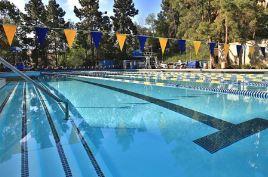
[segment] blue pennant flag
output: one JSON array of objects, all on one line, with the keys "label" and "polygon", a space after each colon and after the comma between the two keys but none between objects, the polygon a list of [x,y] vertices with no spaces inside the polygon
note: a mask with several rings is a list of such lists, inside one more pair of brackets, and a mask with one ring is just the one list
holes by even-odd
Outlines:
[{"label": "blue pennant flag", "polygon": [[178,40],[178,47],[180,52],[182,53],[186,52],[186,40]]},{"label": "blue pennant flag", "polygon": [[140,35],[139,37],[138,35],[138,39],[140,44],[140,50],[143,51],[144,51],[144,48],[148,37],[146,36],[144,36]]},{"label": "blue pennant flag", "polygon": [[47,35],[48,31],[48,28],[37,27],[35,28],[36,32],[37,39],[40,44],[40,45],[44,45]]},{"label": "blue pennant flag", "polygon": [[214,55],[214,51],[216,46],[216,43],[215,42],[211,42],[210,44],[209,42],[210,54],[213,55]]},{"label": "blue pennant flag", "polygon": [[265,58],[266,56],[266,48],[264,47],[260,47],[262,53]]},{"label": "blue pennant flag", "polygon": [[102,38],[102,32],[94,31],[95,32],[91,32],[91,36],[95,45],[96,48],[99,48],[100,42]]},{"label": "blue pennant flag", "polygon": [[242,45],[236,45],[237,53],[238,58],[239,57],[242,49]]}]

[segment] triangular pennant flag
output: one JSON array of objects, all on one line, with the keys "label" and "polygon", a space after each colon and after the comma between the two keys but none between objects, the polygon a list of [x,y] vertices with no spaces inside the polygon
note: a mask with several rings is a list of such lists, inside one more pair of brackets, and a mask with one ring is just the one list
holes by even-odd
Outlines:
[{"label": "triangular pennant flag", "polygon": [[167,45],[168,39],[166,38],[159,38],[160,45],[162,50],[162,56],[165,52],[165,50]]},{"label": "triangular pennant flag", "polygon": [[236,45],[237,53],[238,58],[239,57],[242,49],[242,45]]},{"label": "triangular pennant flag", "polygon": [[249,49],[249,54],[252,56],[253,55],[255,51],[255,47],[254,46],[250,46]]},{"label": "triangular pennant flag", "polygon": [[67,41],[69,48],[72,48],[73,43],[76,36],[76,30],[70,29],[65,29],[64,31]]},{"label": "triangular pennant flag", "polygon": [[210,54],[213,55],[214,55],[214,51],[216,46],[216,43],[215,42],[211,42],[210,44],[209,42]]},{"label": "triangular pennant flag", "polygon": [[264,47],[260,47],[262,53],[265,58],[266,56],[266,48]]},{"label": "triangular pennant flag", "polygon": [[100,42],[102,38],[102,32],[101,32],[93,31],[95,32],[91,32],[91,36],[95,45],[96,48],[99,48]]},{"label": "triangular pennant flag", "polygon": [[186,40],[178,40],[178,47],[180,52],[182,53],[186,52]]},{"label": "triangular pennant flag", "polygon": [[3,28],[7,38],[8,42],[8,43],[11,47],[16,31],[17,28],[16,25],[3,25]]},{"label": "triangular pennant flag", "polygon": [[224,54],[227,58],[227,56],[229,52],[230,45],[228,44],[224,44]]},{"label": "triangular pennant flag", "polygon": [[146,36],[144,36],[140,35],[139,37],[138,35],[138,39],[140,44],[140,50],[143,51],[144,51],[144,48],[148,37]]},{"label": "triangular pennant flag", "polygon": [[44,43],[46,39],[48,31],[48,28],[45,28],[37,27],[35,28],[36,32],[37,39],[40,44],[40,45],[44,45]]},{"label": "triangular pennant flag", "polygon": [[196,55],[197,55],[201,46],[201,41],[194,41],[193,43]]},{"label": "triangular pennant flag", "polygon": [[121,52],[122,51],[127,37],[127,35],[125,34],[116,33],[117,40],[119,44],[120,48]]}]

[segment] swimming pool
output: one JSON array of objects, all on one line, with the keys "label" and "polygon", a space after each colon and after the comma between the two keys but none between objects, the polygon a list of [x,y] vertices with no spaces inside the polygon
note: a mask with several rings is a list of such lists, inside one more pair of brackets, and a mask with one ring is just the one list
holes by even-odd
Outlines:
[{"label": "swimming pool", "polygon": [[0,141],[0,166],[1,176],[105,176],[128,177],[147,176],[161,177],[165,176],[176,177],[195,177],[199,176],[212,177],[267,177],[268,147],[268,99],[249,97],[238,95],[182,88],[153,85],[84,76],[41,76],[38,80],[61,98],[69,102],[70,106],[70,117],[68,121],[64,120],[64,114],[62,106],[30,84],[22,82],[11,82],[1,89],[0,105],[4,105],[0,115],[1,136]]}]

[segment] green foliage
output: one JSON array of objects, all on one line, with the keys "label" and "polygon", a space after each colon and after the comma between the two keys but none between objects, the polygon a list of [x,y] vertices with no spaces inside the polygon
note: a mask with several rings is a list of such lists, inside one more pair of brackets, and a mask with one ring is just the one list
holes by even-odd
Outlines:
[{"label": "green foliage", "polygon": [[163,0],[162,5],[162,10],[158,15],[158,19],[156,23],[157,27],[157,34],[165,34],[168,28],[169,37],[175,36],[179,38],[183,38],[191,40],[205,40],[210,41],[212,40],[222,42],[228,42],[239,41],[243,42],[261,37],[264,38],[268,38],[267,32],[268,24],[267,10],[256,1],[248,0],[202,0],[198,1],[184,0]]},{"label": "green foliage", "polygon": [[139,12],[136,8],[135,10],[135,4],[134,6],[133,0],[118,0],[114,1],[114,16],[110,17],[113,21],[114,31],[126,34],[135,34],[137,33],[137,29],[134,23],[133,22],[133,17],[135,17],[138,13]]},{"label": "green foliage", "polygon": [[[49,0],[49,2],[46,8],[47,12],[47,26],[51,27],[52,28],[64,28],[65,26],[65,19],[64,21],[65,12],[56,1],[57,0]],[[52,52],[54,55],[52,63],[54,60],[55,62],[56,67],[58,64],[58,58],[59,52],[63,51],[64,45],[64,40],[61,40],[65,37],[62,30],[51,30],[49,36],[48,34],[47,42],[47,46],[49,51],[53,51]]]},{"label": "green foliage", "polygon": [[[16,35],[13,45],[26,49],[32,49],[32,54],[31,59],[37,65],[59,65],[59,64],[71,66],[86,65],[94,65],[99,59],[130,59],[132,51],[139,48],[138,42],[136,37],[128,37],[123,53],[120,51],[116,41],[115,35],[109,35],[113,32],[117,32],[131,34],[140,34],[173,38],[187,39],[187,52],[184,56],[178,53],[178,46],[174,40],[170,40],[164,58],[165,60],[175,62],[179,60],[185,61],[196,59],[209,59],[209,47],[204,44],[211,41],[222,42],[244,42],[248,40],[255,40],[268,38],[268,9],[258,4],[259,0],[162,0],[162,10],[156,15],[151,13],[146,19],[147,26],[140,26],[134,23],[133,19],[139,12],[135,7],[133,0],[116,0],[114,4],[114,16],[109,17],[106,12],[99,11],[99,0],[79,0],[80,7],[74,7],[74,12],[80,20],[76,25],[70,21],[67,24],[64,19],[65,12],[55,0],[49,0],[46,7],[41,0],[29,0],[25,6],[25,13],[20,12],[10,1],[0,1],[0,23],[14,23],[20,26]],[[46,26],[49,28],[74,28],[85,29],[89,31],[104,31],[102,40],[99,49],[95,49],[90,33],[78,31],[75,49],[67,50],[65,38],[62,30],[50,30],[45,46],[39,46],[33,34],[35,33],[34,26]],[[160,51],[159,40],[150,38],[147,43],[147,51],[153,51],[161,56]],[[202,40],[202,47],[197,57],[195,54],[191,40]],[[6,42],[5,36],[1,32],[0,37],[0,45],[4,46]],[[11,52],[6,51],[1,53],[9,58],[13,56]],[[27,58],[24,51],[23,58]]]},{"label": "green foliage", "polygon": [[83,65],[86,58],[85,57],[85,49],[81,48],[78,48],[74,49],[70,49],[68,53],[67,52],[67,56],[65,59],[64,57],[60,60],[60,64],[63,66],[71,67],[75,67],[82,66]]},{"label": "green foliage", "polygon": [[[180,59],[183,62],[195,60],[208,60],[210,56],[209,49],[208,45],[202,45],[197,55],[196,54],[193,47],[191,43],[188,43],[186,47],[186,53],[180,54],[182,53],[177,52],[173,53],[167,53],[167,56],[164,56],[165,62],[167,63],[172,62],[170,63],[178,62]],[[175,48],[174,50],[176,50]]]}]

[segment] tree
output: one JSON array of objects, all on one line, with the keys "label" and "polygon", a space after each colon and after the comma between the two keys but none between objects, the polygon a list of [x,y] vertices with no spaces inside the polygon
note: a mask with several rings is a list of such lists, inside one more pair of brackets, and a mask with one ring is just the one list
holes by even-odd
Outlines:
[{"label": "tree", "polygon": [[[113,30],[120,33],[125,34],[137,34],[137,27],[133,21],[133,18],[137,15],[139,11],[135,8],[135,3],[134,5],[133,0],[115,0],[114,3],[113,10],[114,14],[111,18],[113,22]],[[117,54],[118,58],[123,59],[129,58],[132,51],[136,49],[136,46],[138,46],[137,40],[132,36],[128,36],[125,46],[122,53],[117,47]]]},{"label": "tree", "polygon": [[[49,2],[47,6],[47,26],[51,28],[64,28],[65,24],[64,15],[65,17],[65,11],[61,8],[59,4],[57,4],[56,0],[49,0]],[[54,52],[55,56],[56,66],[58,65],[58,54],[64,47],[64,43],[62,42],[64,37],[63,31],[61,30],[54,29],[52,30],[51,31],[48,40],[49,41],[48,46],[49,44],[48,48],[49,50]]]},{"label": "tree", "polygon": [[[79,0],[79,2],[81,6],[80,8],[75,6],[74,8],[74,12],[76,15],[80,20],[81,21],[77,23],[77,27],[81,28],[82,29],[86,29],[89,31],[97,31],[101,29],[102,21],[102,12],[99,11],[99,0]],[[88,32],[86,33],[81,33],[78,37],[78,42],[82,47],[86,49],[86,58],[88,58],[88,50],[90,47],[91,51],[91,58],[93,63],[95,59],[95,51],[92,39],[89,36]],[[86,64],[88,65],[91,63],[87,59]]]},{"label": "tree", "polygon": [[145,19],[146,25],[148,25],[151,32],[152,33],[154,34],[156,31],[156,17],[154,13],[150,13],[152,14],[149,14],[147,18]]},{"label": "tree", "polygon": [[[26,5],[25,3],[25,8],[26,14],[23,16],[24,22],[23,30],[27,32],[27,34],[35,34],[35,29],[30,27],[41,26],[45,26],[47,21],[47,12],[43,3],[42,0],[30,0]],[[36,38],[29,38],[25,36],[24,42],[28,45],[27,48],[31,48],[35,47],[33,51],[32,52],[32,56],[34,60],[36,68],[39,64],[39,56],[41,53],[41,62],[42,60],[44,64],[48,64],[46,53],[47,50],[45,46],[41,48],[36,41]]]},{"label": "tree", "polygon": [[[0,4],[0,24],[11,23],[12,25],[12,23],[16,24],[20,24],[21,12],[16,7],[14,4],[8,1],[1,1]],[[4,48],[8,48],[8,45],[6,37],[4,34],[3,28],[2,30],[1,28],[0,39],[0,45]],[[18,41],[15,42],[18,44]]]},{"label": "tree", "polygon": [[133,22],[133,17],[134,17],[139,14],[137,13],[139,12],[136,8],[135,10],[135,6],[132,0],[115,0],[114,3],[114,10],[113,8],[114,16],[111,17],[112,21],[113,20],[114,31],[126,34],[135,34],[137,33],[137,29],[134,23]]},{"label": "tree", "polygon": [[0,27],[0,43],[1,49],[5,49],[1,51],[1,56],[5,57],[8,59],[14,59],[9,61],[12,63],[14,63],[18,62],[18,58],[19,59],[27,60],[28,58],[26,54],[28,52],[23,48],[25,48],[25,44],[24,40],[26,35],[26,32],[20,27],[23,23],[22,19],[23,15],[20,11],[14,4],[9,1],[6,0],[0,1],[0,24],[9,24],[13,24],[17,25],[17,32],[12,44],[12,46],[15,46],[20,48],[23,49],[20,53],[15,54],[10,51],[10,47],[7,41],[6,36],[2,27],[2,25]]}]

